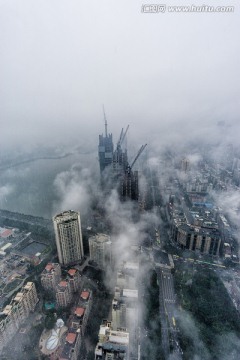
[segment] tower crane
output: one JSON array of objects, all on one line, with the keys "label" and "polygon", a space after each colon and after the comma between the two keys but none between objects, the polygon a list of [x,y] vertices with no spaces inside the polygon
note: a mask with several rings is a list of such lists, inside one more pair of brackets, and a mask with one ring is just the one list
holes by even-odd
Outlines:
[{"label": "tower crane", "polygon": [[123,134],[124,129],[122,127],[121,133],[119,139],[117,143],[117,148],[120,148],[126,136],[127,132],[129,128],[129,125],[128,125],[124,133]]},{"label": "tower crane", "polygon": [[147,144],[143,145],[142,145],[139,150],[136,156],[132,162],[130,166],[129,164],[129,171],[131,170],[138,159],[140,155],[141,155],[145,148],[146,148]]}]

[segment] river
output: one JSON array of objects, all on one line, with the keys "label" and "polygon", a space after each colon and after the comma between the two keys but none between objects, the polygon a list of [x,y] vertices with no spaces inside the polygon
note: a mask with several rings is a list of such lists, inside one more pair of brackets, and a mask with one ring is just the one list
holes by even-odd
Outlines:
[{"label": "river", "polygon": [[35,159],[31,158],[25,160],[20,164],[12,161],[10,165],[0,171],[0,208],[3,209],[16,212],[49,218],[53,215],[54,204],[59,200],[58,195],[54,181],[59,174],[70,170],[75,165],[81,168],[91,168],[98,169],[97,153],[93,153],[83,154],[75,153],[73,154],[68,154],[59,158],[51,158]]}]

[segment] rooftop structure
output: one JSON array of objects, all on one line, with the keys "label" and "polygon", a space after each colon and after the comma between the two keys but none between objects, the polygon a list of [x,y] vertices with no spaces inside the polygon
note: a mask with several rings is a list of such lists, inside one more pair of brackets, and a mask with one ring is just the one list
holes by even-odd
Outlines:
[{"label": "rooftop structure", "polygon": [[13,230],[11,229],[1,228],[0,226],[0,238],[3,238],[4,239],[12,237],[13,233]]},{"label": "rooftop structure", "polygon": [[95,352],[95,360],[104,360],[111,359],[116,360],[114,359],[129,360],[129,333],[125,331],[116,331],[112,330],[110,322],[106,322],[100,326],[99,335],[99,341],[96,347]]},{"label": "rooftop structure", "polygon": [[81,342],[82,338],[79,330],[69,329],[69,330],[66,337],[64,345],[59,357],[59,360],[77,360],[78,358],[79,353],[81,345]]},{"label": "rooftop structure", "polygon": [[131,332],[135,330],[136,326],[136,322],[138,318],[138,290],[130,289],[121,289],[116,286],[114,298],[112,302],[112,329],[116,330],[119,328],[127,328]]},{"label": "rooftop structure", "polygon": [[92,294],[90,290],[86,290],[81,293],[81,294],[76,307],[75,308],[74,313],[75,314],[71,315],[70,320],[71,328],[77,330],[79,329],[83,337],[85,330],[85,329],[88,319],[92,303]]},{"label": "rooftop structure", "polygon": [[139,266],[140,265],[136,262],[137,263],[131,262],[124,262],[122,265],[121,269],[118,270],[117,275],[117,286],[122,289],[124,288],[128,288],[135,289],[136,287],[136,282],[138,274]]},{"label": "rooftop structure", "polygon": [[81,296],[81,299],[85,300],[89,300],[88,299],[90,295],[90,292],[88,291],[84,291],[82,292],[80,298]]},{"label": "rooftop structure", "polygon": [[54,352],[57,356],[57,352],[60,346],[64,335],[67,331],[67,327],[64,324],[63,320],[59,319],[58,319],[53,329],[50,330],[44,329],[40,338],[39,343],[39,348],[41,352],[45,355],[49,356],[54,354]]}]

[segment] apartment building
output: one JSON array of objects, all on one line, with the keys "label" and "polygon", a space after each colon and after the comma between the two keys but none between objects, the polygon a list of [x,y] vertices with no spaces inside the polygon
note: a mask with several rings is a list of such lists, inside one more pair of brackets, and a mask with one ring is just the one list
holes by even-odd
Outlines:
[{"label": "apartment building", "polygon": [[29,315],[34,309],[38,301],[38,299],[35,284],[32,282],[27,282],[11,301],[9,305],[6,306],[0,314],[0,352],[2,351],[3,347],[7,345],[7,344],[18,330],[22,323],[26,320]]},{"label": "apartment building", "polygon": [[56,290],[56,288],[59,283],[61,279],[61,268],[59,264],[57,263],[48,263],[45,268],[41,274],[41,283],[44,289],[51,292],[55,292]]}]

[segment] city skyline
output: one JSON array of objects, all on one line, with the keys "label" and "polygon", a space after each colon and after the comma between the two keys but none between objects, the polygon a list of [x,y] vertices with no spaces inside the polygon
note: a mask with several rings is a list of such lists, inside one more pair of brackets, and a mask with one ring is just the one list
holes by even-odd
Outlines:
[{"label": "city skyline", "polygon": [[0,0],[0,119],[1,124],[0,159],[0,354],[1,360],[118,360],[238,360],[240,352],[240,148],[239,138],[240,130],[240,66],[240,3],[234,0],[228,4],[221,0],[204,5],[198,0],[191,4],[186,0],[153,5],[139,1],[19,0]]}]

